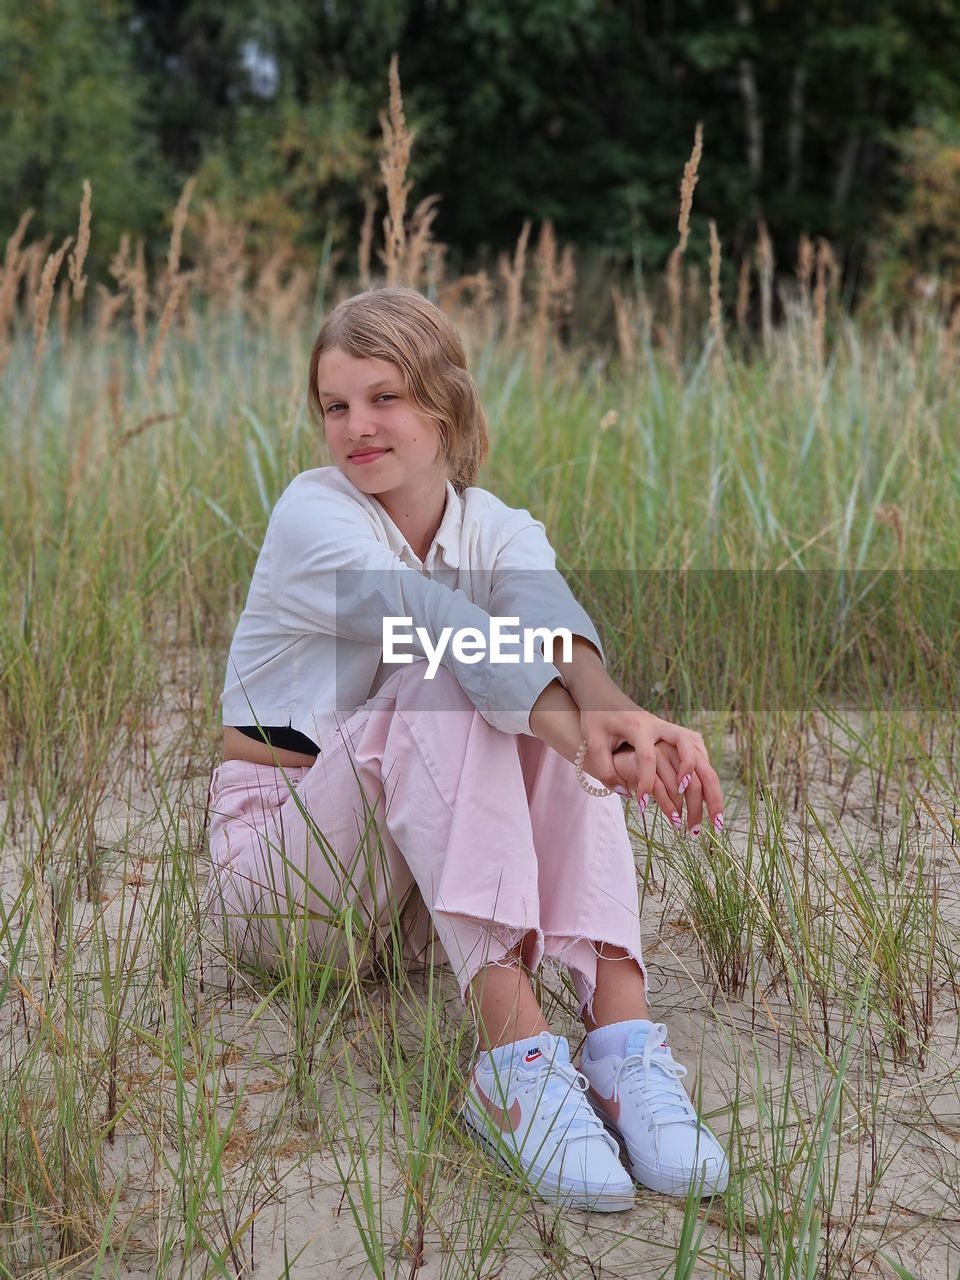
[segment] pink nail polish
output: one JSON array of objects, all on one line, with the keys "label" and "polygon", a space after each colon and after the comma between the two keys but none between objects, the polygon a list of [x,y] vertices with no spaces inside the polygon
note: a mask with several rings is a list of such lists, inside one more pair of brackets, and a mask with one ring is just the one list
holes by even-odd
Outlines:
[{"label": "pink nail polish", "polygon": [[674,811],[671,816],[671,821],[677,830],[681,830],[682,822],[681,815],[676,811]]},{"label": "pink nail polish", "polygon": [[695,837],[699,837],[701,830],[701,826],[698,824],[691,828],[691,834]]},{"label": "pink nail polish", "polygon": [[614,793],[621,796],[626,797],[630,795],[629,791],[625,788],[618,785],[613,788]]},{"label": "pink nail polish", "polygon": [[719,832],[723,830],[724,824],[724,818],[722,812],[716,815],[714,819],[714,826],[716,831]]},{"label": "pink nail polish", "polygon": [[650,798],[649,793],[644,793],[641,798],[639,805],[639,809],[640,815],[644,813],[648,805]]},{"label": "pink nail polish", "polygon": [[684,793],[691,780],[691,775],[687,774],[682,777],[678,790],[681,794]]}]

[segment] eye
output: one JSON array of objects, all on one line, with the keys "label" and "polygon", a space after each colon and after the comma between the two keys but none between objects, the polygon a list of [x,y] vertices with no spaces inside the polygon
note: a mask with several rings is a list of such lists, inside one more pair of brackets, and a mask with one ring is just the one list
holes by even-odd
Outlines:
[{"label": "eye", "polygon": [[[334,412],[343,407],[342,402],[334,402],[329,405],[324,412],[329,413]],[[374,398],[377,400],[384,398],[390,400],[399,398],[394,393],[380,393]]]}]

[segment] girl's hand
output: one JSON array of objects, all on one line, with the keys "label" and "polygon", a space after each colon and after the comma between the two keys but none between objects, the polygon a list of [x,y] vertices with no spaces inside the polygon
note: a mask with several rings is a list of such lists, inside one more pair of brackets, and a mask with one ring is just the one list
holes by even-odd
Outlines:
[{"label": "girl's hand", "polygon": [[[682,795],[686,797],[688,828],[698,835],[705,806],[717,832],[723,830],[723,797],[718,778],[710,763],[701,735],[646,712],[624,697],[622,706],[609,710],[581,712],[581,731],[588,744],[584,770],[609,787],[626,784],[636,795],[642,811],[645,807],[642,796],[653,795],[678,831],[682,828],[680,813]],[[613,749],[623,745],[623,750],[617,751],[615,765]]]},{"label": "girl's hand", "polygon": [[[681,814],[684,799],[676,784],[677,751],[663,740],[655,744],[657,773],[652,794],[653,799],[678,832],[683,830]],[[691,835],[700,837],[703,805],[702,800],[702,783],[694,776],[685,791],[687,799],[687,829]],[[631,747],[614,753],[613,758],[615,767],[625,783],[638,772],[637,756]],[[642,815],[648,806],[643,800],[643,793],[638,793],[638,804]],[[692,798],[696,789],[700,794],[699,802],[695,805]]]}]

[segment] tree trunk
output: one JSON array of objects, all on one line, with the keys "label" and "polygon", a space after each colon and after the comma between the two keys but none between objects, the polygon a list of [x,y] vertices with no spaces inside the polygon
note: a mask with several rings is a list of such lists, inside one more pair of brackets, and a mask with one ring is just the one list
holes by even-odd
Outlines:
[{"label": "tree trunk", "polygon": [[786,187],[789,194],[795,194],[799,191],[804,121],[806,68],[802,60],[798,60],[793,69],[788,107],[787,150],[788,166]]},{"label": "tree trunk", "polygon": [[[748,168],[751,190],[751,212],[754,220],[762,216],[759,193],[763,169],[763,123],[752,57],[739,58],[737,66],[739,87],[744,109]],[[753,16],[750,0],[737,0],[736,16],[737,24],[747,31],[753,27]]]},{"label": "tree trunk", "polygon": [[834,183],[832,200],[835,208],[840,209],[847,203],[856,167],[861,141],[860,135],[856,133],[850,133],[845,140],[839,158]]}]

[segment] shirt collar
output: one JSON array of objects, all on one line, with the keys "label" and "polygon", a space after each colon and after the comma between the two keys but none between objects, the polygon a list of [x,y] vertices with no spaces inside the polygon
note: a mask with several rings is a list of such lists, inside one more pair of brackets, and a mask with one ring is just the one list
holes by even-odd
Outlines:
[{"label": "shirt collar", "polygon": [[[459,569],[462,520],[463,516],[461,499],[449,478],[446,483],[447,498],[442,519],[433,543],[423,563],[429,560],[432,551],[438,556],[441,552],[445,565]],[[370,499],[384,527],[390,547],[399,555],[405,548],[415,560],[416,553],[381,504]]]}]

